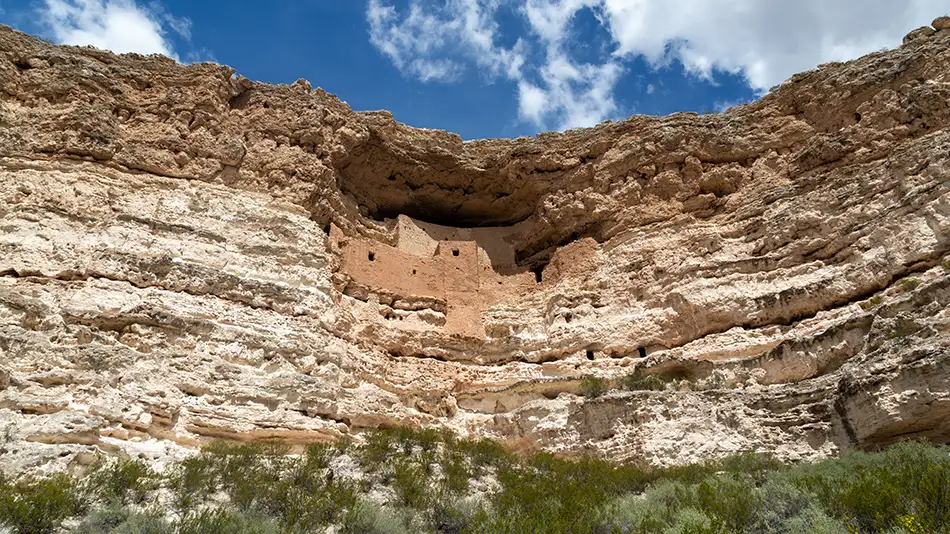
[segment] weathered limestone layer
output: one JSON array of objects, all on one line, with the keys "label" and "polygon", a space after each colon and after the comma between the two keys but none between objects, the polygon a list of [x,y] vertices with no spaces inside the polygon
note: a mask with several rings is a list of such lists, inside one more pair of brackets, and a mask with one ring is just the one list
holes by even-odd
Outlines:
[{"label": "weathered limestone layer", "polygon": [[[593,128],[508,140],[464,141],[452,134],[403,126],[385,112],[360,112],[302,80],[288,87],[253,83],[216,64],[180,65],[169,59],[53,46],[0,25],[0,450],[5,470],[60,468],[119,451],[166,458],[212,438],[323,441],[383,425],[435,426],[503,440],[513,447],[677,464],[754,448],[801,460],[854,446],[871,447],[909,436],[950,440],[950,28],[936,20],[933,29],[914,30],[901,48],[796,75],[757,102],[714,115],[637,116]],[[632,373],[679,377],[663,391],[627,391],[620,384]],[[584,377],[599,377],[611,385],[602,397],[580,396]]]}]

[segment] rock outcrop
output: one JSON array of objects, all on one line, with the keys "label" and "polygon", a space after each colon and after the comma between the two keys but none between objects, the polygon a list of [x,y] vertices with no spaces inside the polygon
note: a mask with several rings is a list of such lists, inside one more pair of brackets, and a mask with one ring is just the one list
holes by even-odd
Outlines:
[{"label": "rock outcrop", "polygon": [[[310,441],[334,439],[379,426],[434,426],[501,440],[512,447],[677,464],[744,450],[768,450],[790,460],[824,456],[849,447],[875,447],[905,437],[950,438],[950,32],[940,18],[897,49],[795,75],[757,102],[712,115],[637,116],[593,128],[507,140],[464,141],[450,133],[402,126],[388,112],[354,112],[342,101],[302,80],[288,87],[253,83],[214,63],[184,66],[162,56],[116,55],[90,48],[53,46],[0,25],[0,443],[4,470],[61,469],[112,452],[171,458],[210,439]],[[649,375],[666,387],[638,388]]]}]

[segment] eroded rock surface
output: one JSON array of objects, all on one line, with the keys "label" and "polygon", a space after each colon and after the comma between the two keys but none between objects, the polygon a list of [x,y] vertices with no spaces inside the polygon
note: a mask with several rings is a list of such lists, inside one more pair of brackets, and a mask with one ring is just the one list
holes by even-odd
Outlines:
[{"label": "eroded rock surface", "polygon": [[[821,456],[852,446],[874,447],[910,435],[950,440],[950,30],[940,18],[931,29],[911,33],[901,48],[796,75],[759,101],[715,115],[638,116],[597,127],[520,139],[464,141],[452,134],[403,126],[385,112],[353,112],[345,103],[305,82],[279,87],[247,81],[227,67],[50,45],[0,25],[0,442],[6,470],[57,469],[92,461],[97,454],[122,452],[167,459],[209,439],[281,439],[296,443],[333,439],[383,425],[437,426],[501,440],[513,447],[680,464],[743,450],[769,450],[791,460]],[[630,374],[678,377],[663,391],[631,391],[620,386]],[[581,396],[585,377],[599,377],[609,385],[602,397]]]}]

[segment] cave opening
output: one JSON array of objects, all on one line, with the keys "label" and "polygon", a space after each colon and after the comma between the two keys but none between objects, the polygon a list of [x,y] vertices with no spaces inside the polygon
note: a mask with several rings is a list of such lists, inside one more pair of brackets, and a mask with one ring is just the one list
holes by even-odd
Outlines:
[{"label": "cave opening", "polygon": [[640,358],[644,358],[647,356],[645,347],[639,347],[638,349],[638,353]]},{"label": "cave opening", "polygon": [[514,208],[502,211],[496,211],[487,207],[491,203],[472,200],[467,203],[453,203],[440,204],[435,201],[425,201],[415,199],[403,204],[395,203],[384,205],[377,203],[375,207],[366,206],[366,216],[378,222],[384,222],[404,215],[422,222],[462,229],[512,226],[528,219],[533,212],[533,208],[524,207]]},{"label": "cave opening", "polygon": [[593,350],[588,349],[587,351],[586,349],[586,358],[591,361],[593,361],[595,358],[595,354]]}]

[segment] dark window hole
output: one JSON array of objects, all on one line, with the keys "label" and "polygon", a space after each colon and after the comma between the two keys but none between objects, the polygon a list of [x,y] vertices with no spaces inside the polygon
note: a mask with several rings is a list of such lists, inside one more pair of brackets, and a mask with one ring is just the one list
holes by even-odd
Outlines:
[{"label": "dark window hole", "polygon": [[586,356],[588,360],[593,361],[595,358],[595,354],[593,350],[587,350],[586,352]]},{"label": "dark window hole", "polygon": [[531,271],[535,274],[535,278],[537,283],[542,283],[543,273],[544,266],[538,266],[531,269]]},{"label": "dark window hole", "polygon": [[371,262],[375,261],[375,256],[376,256],[374,252],[369,252],[368,255],[368,260]]},{"label": "dark window hole", "polygon": [[859,122],[862,120],[862,116],[861,113],[856,112],[854,115],[855,122]]},{"label": "dark window hole", "polygon": [[640,359],[641,358],[645,358],[646,356],[646,351],[645,347],[639,347],[638,351]]},{"label": "dark window hole", "polygon": [[452,254],[454,255],[452,256],[458,257],[460,254],[460,250],[458,249],[453,249]]},{"label": "dark window hole", "polygon": [[413,275],[416,275],[417,274],[417,270],[415,269],[413,269],[412,272]]}]

